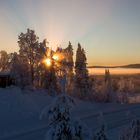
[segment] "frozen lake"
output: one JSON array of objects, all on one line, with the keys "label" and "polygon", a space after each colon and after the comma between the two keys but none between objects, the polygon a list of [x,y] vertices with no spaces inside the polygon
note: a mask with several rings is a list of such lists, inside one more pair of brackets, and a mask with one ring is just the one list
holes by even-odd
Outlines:
[{"label": "frozen lake", "polygon": [[[132,68],[109,68],[111,74],[140,74],[140,69]],[[105,71],[105,68],[89,68],[89,74],[94,75],[104,75]]]}]

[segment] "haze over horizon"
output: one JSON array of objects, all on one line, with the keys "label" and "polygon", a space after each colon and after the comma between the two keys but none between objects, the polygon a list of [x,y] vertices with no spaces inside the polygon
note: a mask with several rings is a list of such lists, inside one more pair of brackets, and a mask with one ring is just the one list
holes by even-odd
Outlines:
[{"label": "haze over horizon", "polygon": [[75,51],[79,41],[84,48],[86,52],[89,65],[107,65],[112,66],[116,65],[133,64],[140,63],[140,0],[102,0],[58,0],[5,0],[0,0],[0,26],[1,30],[0,35],[0,50],[5,50],[11,52],[18,51],[18,35],[22,32],[26,32],[27,28],[33,29],[39,37],[41,42],[46,37],[54,50],[58,44],[62,47],[67,47],[69,41],[71,41]]}]

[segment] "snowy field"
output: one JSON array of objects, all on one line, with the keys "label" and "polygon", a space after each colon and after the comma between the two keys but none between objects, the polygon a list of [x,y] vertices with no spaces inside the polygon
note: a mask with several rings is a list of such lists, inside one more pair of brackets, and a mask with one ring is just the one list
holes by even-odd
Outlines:
[{"label": "snowy field", "polygon": [[[44,140],[45,135],[47,131],[48,127],[46,116],[44,116],[41,120],[40,117],[41,113],[43,110],[48,108],[53,99],[53,97],[48,96],[46,91],[42,90],[26,90],[22,91],[19,89],[15,87],[11,87],[4,89],[0,89],[0,140]],[[105,123],[108,136],[111,140],[118,140],[119,133],[121,132],[124,127],[130,123],[133,119],[138,118],[140,117],[140,104],[128,104],[106,103],[97,103],[85,102],[78,100],[76,100],[76,104],[74,108],[72,113],[75,118],[79,119],[83,122],[90,128],[92,133],[96,132],[103,122],[104,123]]]}]

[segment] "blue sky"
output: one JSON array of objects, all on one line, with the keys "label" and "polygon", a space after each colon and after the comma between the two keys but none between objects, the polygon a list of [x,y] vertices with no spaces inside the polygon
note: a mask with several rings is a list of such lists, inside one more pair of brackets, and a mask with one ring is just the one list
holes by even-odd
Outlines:
[{"label": "blue sky", "polygon": [[1,27],[0,36],[0,50],[5,50],[9,52],[18,51],[18,46],[17,42],[18,36],[21,32],[26,32],[27,27],[35,30],[41,41],[46,37],[49,41],[51,46],[55,49],[57,45],[61,45],[61,47],[66,47],[69,41],[71,41],[75,50],[76,50],[78,41],[85,48],[87,55],[89,65],[117,65],[133,63],[140,63],[140,0],[0,0],[0,29]]}]

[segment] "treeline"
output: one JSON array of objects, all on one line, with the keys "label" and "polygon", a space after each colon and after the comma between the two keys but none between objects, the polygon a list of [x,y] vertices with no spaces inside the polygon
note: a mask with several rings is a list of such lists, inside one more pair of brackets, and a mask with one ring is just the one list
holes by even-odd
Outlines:
[{"label": "treeline", "polygon": [[38,89],[47,89],[50,95],[58,94],[63,92],[67,92],[70,95],[79,97],[81,99],[92,100],[100,102],[112,102],[112,101],[124,103],[128,103],[129,101],[128,97],[128,93],[133,93],[135,86],[131,81],[127,80],[120,79],[119,81],[113,81],[108,68],[106,69],[104,79],[99,80],[94,76],[89,76],[87,65],[87,60],[85,51],[79,43],[78,44],[76,54],[76,59],[73,58],[74,54],[73,47],[70,41],[66,48],[57,47],[55,51],[50,49],[49,45],[46,39],[39,43],[39,38],[33,30],[27,29],[27,33],[22,33],[18,36],[18,40],[19,52],[16,52],[8,54],[6,51],[0,51],[0,72],[10,72],[11,77],[15,79],[15,85],[23,89],[28,87]]},{"label": "treeline", "polygon": [[[40,88],[44,88],[48,89],[49,93],[52,94],[57,94],[63,91],[63,87],[69,94],[73,94],[73,91],[76,91],[77,95],[82,98],[86,97],[88,92],[91,87],[89,76],[87,68],[87,60],[86,56],[85,51],[78,42],[78,47],[76,53],[76,59],[74,63],[73,54],[74,56],[73,47],[70,41],[68,45],[66,48],[57,47],[56,51],[52,50],[49,48],[47,40],[45,39],[41,42],[39,42],[39,38],[36,34],[34,30],[29,29],[28,28],[26,33],[21,33],[18,37],[18,41],[19,51],[18,53],[16,52],[8,54],[6,51],[1,51],[0,54],[0,71],[3,72],[8,71],[15,80],[15,85],[21,87],[22,89],[31,86],[29,87]],[[51,64],[47,66],[47,62],[44,61],[48,59],[48,57]]]}]

